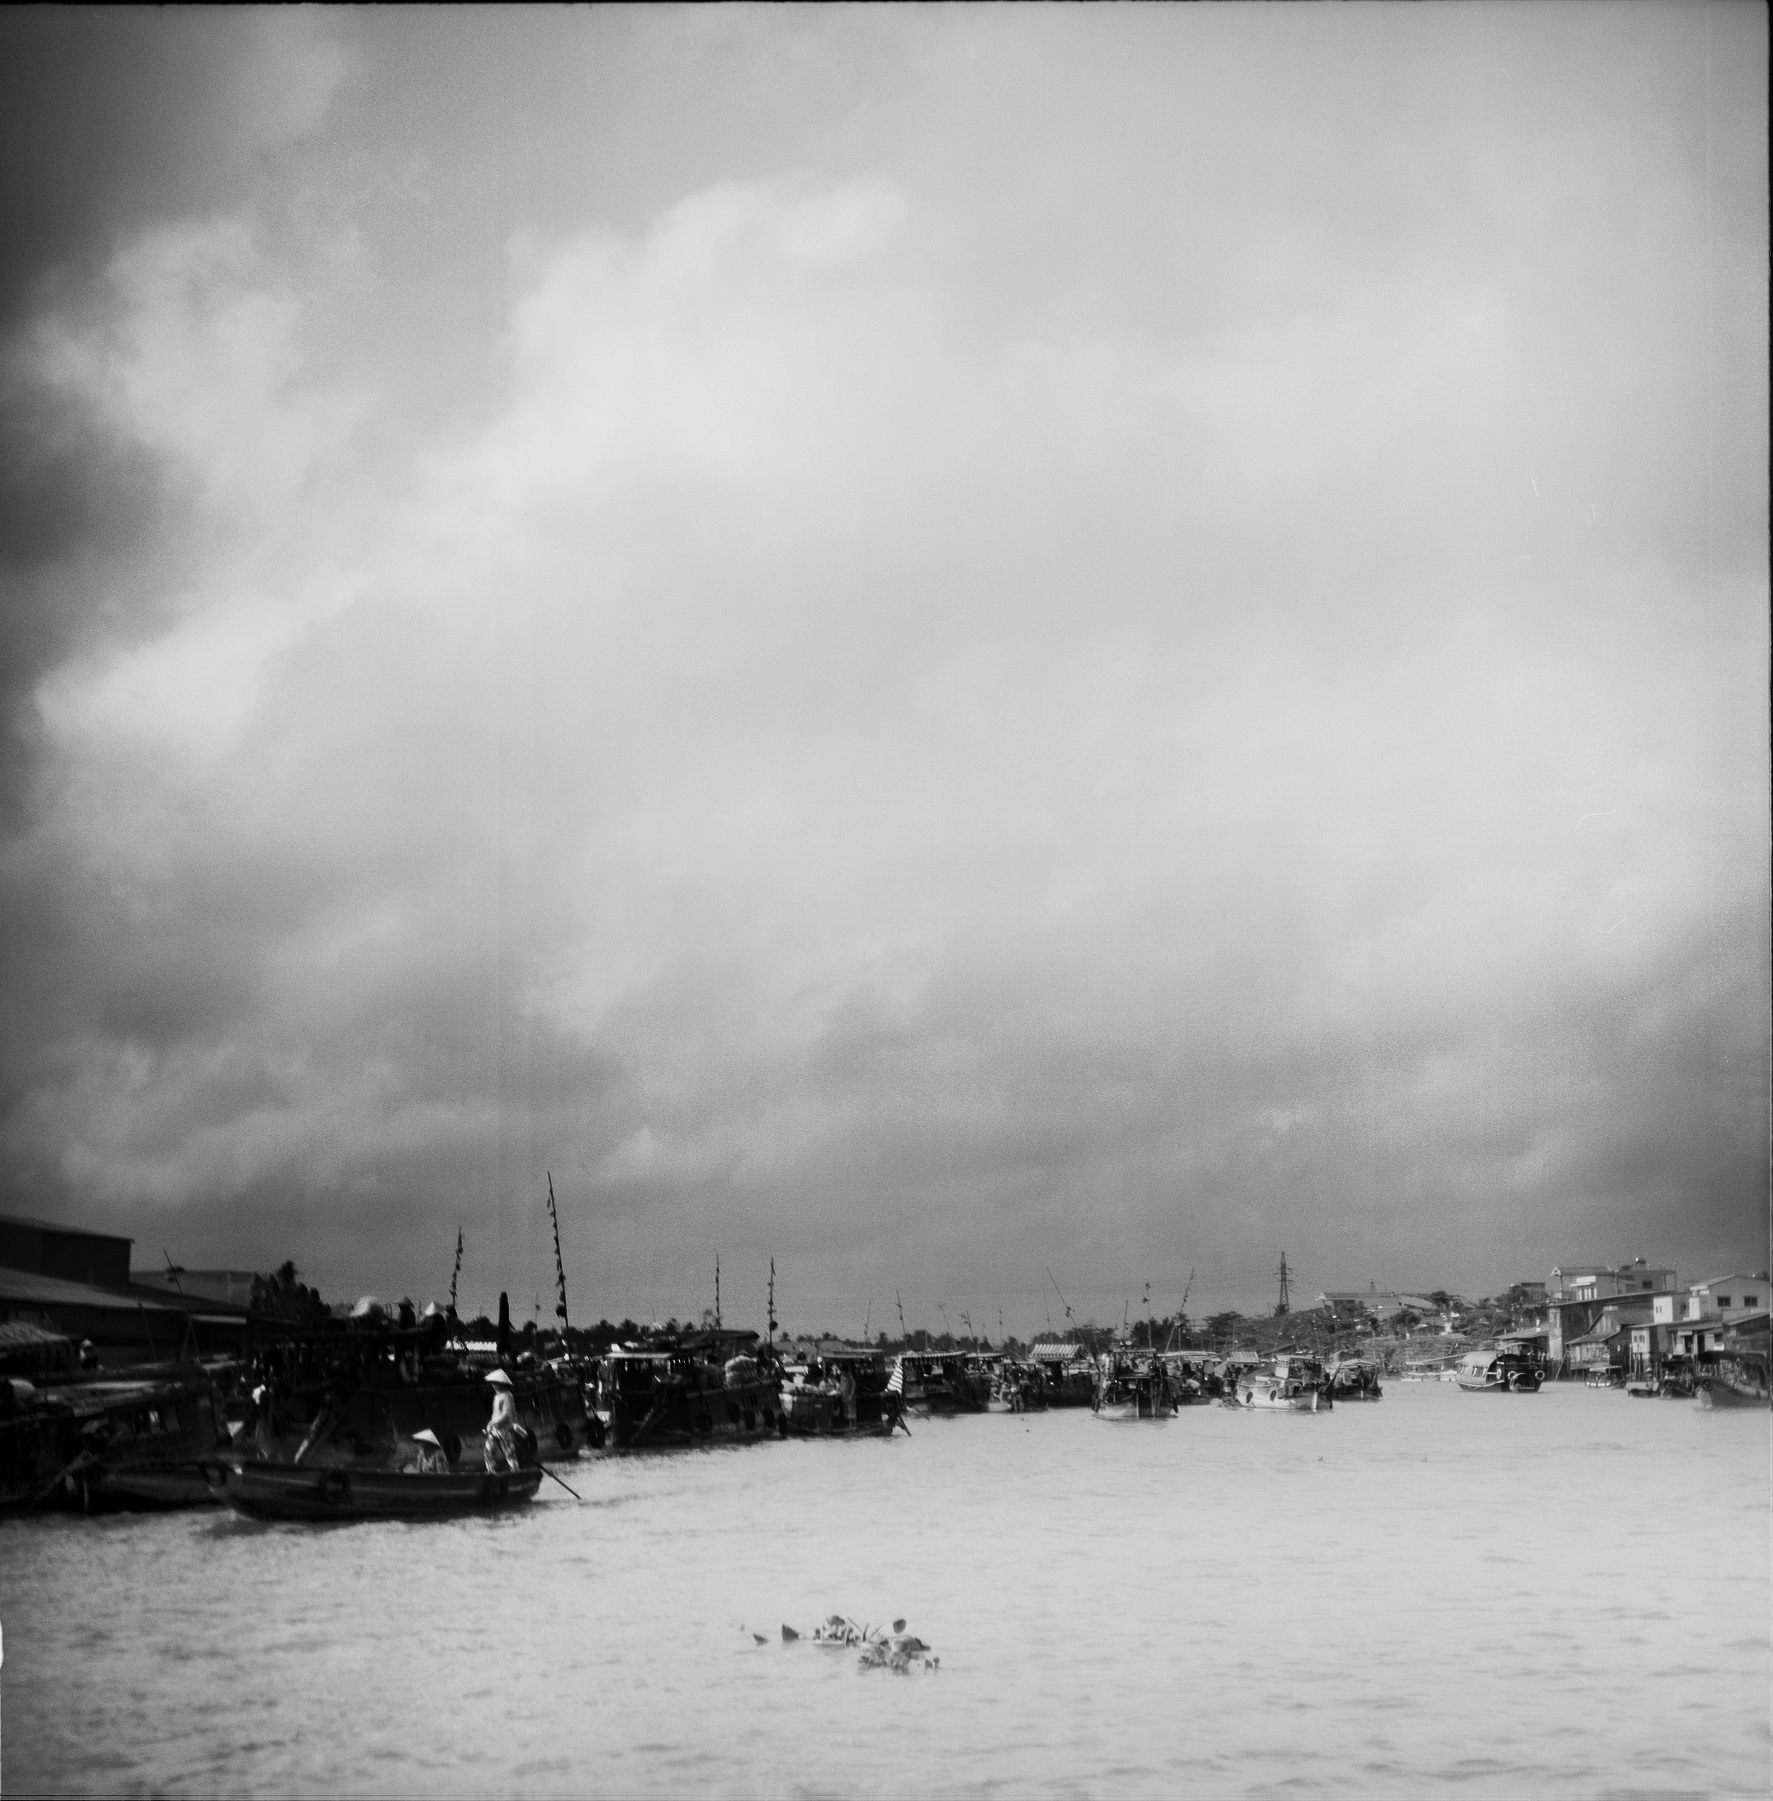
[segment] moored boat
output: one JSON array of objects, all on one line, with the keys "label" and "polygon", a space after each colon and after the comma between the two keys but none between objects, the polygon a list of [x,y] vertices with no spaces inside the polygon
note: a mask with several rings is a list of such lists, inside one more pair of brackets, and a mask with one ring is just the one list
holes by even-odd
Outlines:
[{"label": "moored boat", "polygon": [[782,1391],[781,1399],[789,1433],[804,1435],[891,1434],[900,1421],[901,1397],[888,1389],[887,1360],[883,1352],[859,1350],[825,1351],[810,1359],[797,1374],[797,1379]]},{"label": "moored boat", "polygon": [[926,1415],[984,1412],[990,1403],[989,1384],[969,1368],[967,1355],[957,1352],[905,1353],[895,1357],[888,1381],[889,1390],[901,1395],[904,1411]]},{"label": "moored boat", "polygon": [[1072,1342],[1039,1342],[1030,1347],[1028,1363],[1035,1379],[1030,1388],[1038,1392],[1048,1407],[1087,1407],[1093,1405],[1095,1390],[1095,1374],[1093,1362],[1085,1346]]},{"label": "moored boat", "polygon": [[1151,1355],[1135,1356],[1119,1353],[1104,1353],[1097,1363],[1094,1413],[1098,1419],[1113,1422],[1165,1419],[1174,1411],[1168,1378],[1162,1366]]},{"label": "moored boat", "polygon": [[724,1440],[751,1440],[787,1433],[789,1421],[780,1396],[777,1370],[766,1349],[759,1357],[756,1332],[716,1328],[672,1341],[615,1349],[601,1362],[593,1402],[612,1448],[626,1450]]},{"label": "moored boat", "polygon": [[214,1495],[245,1516],[263,1520],[335,1521],[443,1518],[501,1509],[529,1502],[544,1477],[540,1466],[498,1474],[476,1469],[440,1474],[422,1474],[404,1471],[280,1464],[244,1460],[206,1463],[204,1473]]},{"label": "moored boat", "polygon": [[1383,1398],[1377,1365],[1361,1358],[1341,1357],[1328,1370],[1330,1398],[1336,1402],[1376,1402]]},{"label": "moored boat", "polygon": [[1308,1412],[1328,1411],[1333,1405],[1322,1366],[1315,1358],[1287,1354],[1276,1357],[1272,1362],[1241,1373],[1232,1400],[1234,1404],[1249,1410]]}]

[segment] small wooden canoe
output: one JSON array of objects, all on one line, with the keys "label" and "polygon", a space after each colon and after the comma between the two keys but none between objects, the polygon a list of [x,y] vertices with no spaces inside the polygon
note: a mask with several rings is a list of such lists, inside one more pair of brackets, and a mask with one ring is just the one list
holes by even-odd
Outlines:
[{"label": "small wooden canoe", "polygon": [[442,1518],[496,1510],[529,1502],[539,1489],[543,1473],[538,1467],[500,1475],[480,1472],[433,1474],[245,1462],[237,1464],[206,1463],[205,1476],[213,1490],[239,1513],[255,1519],[321,1521]]}]

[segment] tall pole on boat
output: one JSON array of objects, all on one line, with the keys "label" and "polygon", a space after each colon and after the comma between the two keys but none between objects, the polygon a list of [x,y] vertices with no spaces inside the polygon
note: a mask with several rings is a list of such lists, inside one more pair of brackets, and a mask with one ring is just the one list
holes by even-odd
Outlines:
[{"label": "tall pole on boat", "polygon": [[908,1331],[907,1331],[900,1292],[896,1288],[895,1297],[901,1328],[901,1337],[908,1349]]},{"label": "tall pole on boat", "polygon": [[458,1225],[458,1235],[450,1292],[450,1311],[454,1315],[457,1305],[457,1291],[459,1276],[463,1255],[463,1231]]},{"label": "tall pole on boat", "polygon": [[715,1304],[714,1311],[716,1328],[721,1326],[721,1300],[719,1255],[717,1251],[715,1263]]},{"label": "tall pole on boat", "polygon": [[777,1326],[774,1308],[775,1266],[773,1255],[770,1260],[770,1266],[768,1292],[767,1323],[769,1342],[773,1349]]},{"label": "tall pole on boat", "polygon": [[554,1310],[560,1320],[563,1336],[568,1327],[568,1315],[566,1286],[560,1240],[557,1209],[550,1172],[548,1176],[548,1206],[552,1225],[557,1279],[557,1304]]}]

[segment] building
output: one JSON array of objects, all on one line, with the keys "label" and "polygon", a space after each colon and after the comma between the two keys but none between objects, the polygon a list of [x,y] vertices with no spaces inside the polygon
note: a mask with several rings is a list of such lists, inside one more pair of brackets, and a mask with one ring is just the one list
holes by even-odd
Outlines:
[{"label": "building", "polygon": [[1632,1334],[1635,1329],[1653,1327],[1651,1308],[1647,1300],[1615,1300],[1602,1305],[1594,1323],[1581,1335],[1565,1339],[1563,1350],[1568,1374],[1584,1375],[1598,1369],[1626,1370],[1631,1366]]},{"label": "building", "polygon": [[1769,1283],[1765,1274],[1725,1276],[1689,1285],[1685,1306],[1681,1316],[1684,1321],[1729,1321],[1766,1310],[1769,1303]]},{"label": "building", "polygon": [[244,1305],[132,1283],[129,1267],[130,1239],[18,1216],[0,1216],[0,1323],[25,1324],[90,1342],[104,1365],[171,1360],[190,1355],[237,1354],[245,1347],[248,1311]]},{"label": "building", "polygon": [[1551,1269],[1550,1299],[1591,1302],[1673,1289],[1677,1286],[1677,1273],[1673,1268],[1650,1267],[1642,1257],[1620,1266],[1570,1266]]}]

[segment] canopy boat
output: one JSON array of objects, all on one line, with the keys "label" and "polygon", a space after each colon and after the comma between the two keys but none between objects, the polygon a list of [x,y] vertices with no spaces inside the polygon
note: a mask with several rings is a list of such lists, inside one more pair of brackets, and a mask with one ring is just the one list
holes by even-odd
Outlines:
[{"label": "canopy boat", "polygon": [[1328,1371],[1330,1398],[1336,1402],[1376,1402],[1383,1398],[1378,1367],[1365,1359],[1342,1357]]},{"label": "canopy boat", "polygon": [[1459,1361],[1453,1377],[1460,1388],[1475,1392],[1498,1391],[1533,1393],[1539,1389],[1544,1379],[1544,1363],[1531,1351],[1519,1346],[1509,1346],[1469,1352]]},{"label": "canopy boat", "polygon": [[1240,1374],[1233,1399],[1235,1404],[1246,1409],[1315,1412],[1329,1410],[1333,1404],[1322,1365],[1317,1359],[1293,1354],[1277,1356],[1269,1365],[1256,1367]]},{"label": "canopy boat", "polygon": [[1036,1386],[1048,1407],[1085,1407],[1093,1405],[1095,1394],[1095,1369],[1086,1346],[1072,1342],[1041,1342],[1031,1346],[1028,1362],[1038,1378]]},{"label": "canopy boat", "polygon": [[888,1388],[887,1360],[883,1352],[858,1350],[821,1351],[801,1368],[794,1383],[783,1389],[781,1398],[789,1432],[805,1435],[863,1434],[890,1435],[901,1420],[902,1397]]},{"label": "canopy boat", "polygon": [[787,1432],[789,1421],[780,1396],[777,1369],[767,1349],[758,1357],[756,1332],[716,1328],[677,1340],[636,1347],[619,1347],[601,1361],[592,1401],[612,1446],[623,1450],[724,1439],[744,1441]]},{"label": "canopy boat", "polygon": [[907,1353],[895,1357],[888,1381],[889,1391],[899,1394],[905,1411],[929,1415],[987,1411],[990,1397],[989,1383],[970,1368],[966,1354],[957,1352]]},{"label": "canopy boat", "polygon": [[246,1517],[265,1520],[325,1521],[440,1518],[496,1510],[528,1502],[536,1494],[544,1473],[539,1466],[496,1475],[475,1469],[445,1474],[241,1461],[233,1463],[211,1461],[204,1470],[213,1493]]},{"label": "canopy boat", "polygon": [[1168,1418],[1174,1410],[1168,1378],[1162,1366],[1151,1356],[1134,1357],[1123,1354],[1104,1354],[1097,1366],[1093,1409],[1097,1418],[1113,1422]]},{"label": "canopy boat", "polygon": [[40,1387],[23,1378],[0,1379],[0,1509],[75,1508],[83,1511],[138,1510],[209,1504],[211,1497],[198,1462],[227,1441],[209,1373],[199,1365],[180,1370],[60,1375]]},{"label": "canopy boat", "polygon": [[1767,1359],[1757,1353],[1736,1355],[1724,1355],[1708,1362],[1694,1383],[1698,1405],[1703,1408],[1767,1408],[1770,1403]]}]

